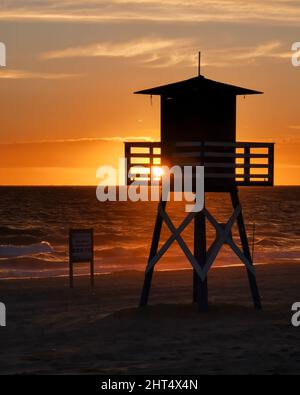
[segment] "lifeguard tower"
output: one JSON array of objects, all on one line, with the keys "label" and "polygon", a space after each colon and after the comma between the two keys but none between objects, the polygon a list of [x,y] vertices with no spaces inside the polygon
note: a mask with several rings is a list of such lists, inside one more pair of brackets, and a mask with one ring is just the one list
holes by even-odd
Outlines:
[{"label": "lifeguard tower", "polygon": [[[157,263],[174,241],[177,241],[193,268],[193,300],[199,304],[200,311],[208,311],[208,297],[207,276],[210,269],[223,245],[227,244],[245,265],[247,271],[252,298],[256,309],[261,309],[261,301],[247,236],[238,190],[240,186],[244,187],[261,186],[274,186],[274,143],[238,142],[236,132],[236,96],[258,95],[260,92],[207,79],[199,73],[198,77],[136,92],[137,94],[161,96],[161,141],[152,143],[125,143],[125,155],[129,168],[139,164],[144,167],[152,168],[158,164],[186,166],[205,166],[205,193],[229,193],[232,201],[233,212],[227,223],[219,223],[207,209],[197,213],[189,213],[181,225],[176,229],[166,211],[166,201],[161,200],[159,204],[145,278],[140,302],[140,306],[145,306],[148,302],[154,268]],[[193,221],[194,223],[194,252],[190,251],[180,234]],[[206,230],[208,220],[216,231],[216,238],[212,245],[207,249]],[[163,246],[159,249],[159,242],[163,222],[165,222],[172,234]],[[237,222],[242,249],[234,241],[232,235],[232,227]],[[133,175],[129,173],[126,181],[128,185],[145,175],[139,174]]]}]

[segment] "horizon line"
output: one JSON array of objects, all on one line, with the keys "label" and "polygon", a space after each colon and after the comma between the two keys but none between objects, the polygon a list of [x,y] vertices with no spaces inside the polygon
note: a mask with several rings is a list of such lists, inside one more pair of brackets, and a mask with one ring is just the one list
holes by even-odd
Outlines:
[{"label": "horizon line", "polygon": [[[30,184],[26,185],[0,185],[0,188],[24,188],[28,187],[33,188],[57,188],[61,187],[80,188],[86,187],[90,188],[94,187],[97,188],[98,184],[90,185],[75,185],[77,184],[71,185],[65,185],[61,184],[55,185],[33,185]],[[300,187],[300,184],[276,184],[278,185],[270,186],[270,188],[283,187]],[[108,185],[108,187],[120,187],[125,186],[127,185]],[[239,186],[239,188],[249,188],[249,186]],[[253,188],[262,188],[259,186],[250,186]]]}]

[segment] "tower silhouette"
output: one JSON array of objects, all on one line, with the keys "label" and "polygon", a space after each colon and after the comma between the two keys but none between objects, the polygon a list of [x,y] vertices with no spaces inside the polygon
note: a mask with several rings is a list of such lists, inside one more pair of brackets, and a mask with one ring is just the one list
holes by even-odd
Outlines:
[{"label": "tower silhouette", "polygon": [[[152,143],[125,142],[125,150],[129,171],[126,181],[127,185],[150,178],[151,169],[159,163],[170,166],[205,166],[205,193],[229,193],[234,211],[226,224],[219,223],[205,206],[201,212],[189,213],[178,229],[174,225],[166,210],[167,201],[163,199],[159,203],[149,257],[140,303],[144,307],[148,302],[154,268],[156,264],[176,239],[193,268],[193,300],[198,303],[200,310],[208,311],[208,296],[207,275],[219,252],[223,245],[227,244],[245,265],[254,305],[258,310],[262,307],[249,245],[239,194],[239,187],[262,186],[274,186],[274,143],[238,142],[236,132],[236,96],[263,94],[256,91],[211,80],[201,75],[197,77],[170,84],[136,92],[138,94],[161,96],[161,141]],[[182,231],[193,221],[194,223],[194,251],[191,252],[181,236]],[[216,239],[208,249],[206,235],[207,221],[216,229]],[[172,235],[159,250],[159,243],[162,226],[165,221]],[[232,228],[236,221],[238,226],[241,248],[233,241]],[[150,170],[147,174],[131,173],[130,168],[139,165]]]}]

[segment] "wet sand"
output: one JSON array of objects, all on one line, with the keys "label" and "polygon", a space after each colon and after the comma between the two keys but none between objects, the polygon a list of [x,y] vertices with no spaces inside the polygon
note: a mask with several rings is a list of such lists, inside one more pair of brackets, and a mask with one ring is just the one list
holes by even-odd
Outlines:
[{"label": "wet sand", "polygon": [[5,303],[7,308],[7,328],[0,327],[0,374],[208,374],[300,374],[300,328],[293,328],[291,324],[291,305],[300,300],[300,264],[258,266],[257,270],[259,286],[263,299],[264,310],[260,312],[255,311],[252,306],[246,274],[243,268],[218,268],[212,271],[209,278],[210,296],[210,312],[202,315],[191,302],[192,271],[164,272],[155,273],[149,306],[142,310],[136,308],[143,280],[143,272],[122,272],[96,278],[95,290],[90,290],[88,278],[80,277],[75,280],[75,289],[69,290],[67,278],[0,281],[0,301]]}]

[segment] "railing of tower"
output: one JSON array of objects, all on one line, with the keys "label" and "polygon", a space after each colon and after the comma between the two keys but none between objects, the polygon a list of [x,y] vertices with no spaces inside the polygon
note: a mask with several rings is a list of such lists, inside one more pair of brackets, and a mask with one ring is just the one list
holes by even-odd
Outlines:
[{"label": "railing of tower", "polygon": [[219,142],[201,142],[178,142],[172,147],[168,146],[168,155],[162,155],[162,147],[161,142],[125,142],[125,154],[128,168],[127,185],[131,185],[134,182],[139,182],[144,185],[151,182],[151,169],[167,164],[170,166],[178,165],[182,167],[187,166],[205,166],[205,181],[211,183],[228,183],[240,186],[274,186],[274,143],[238,142],[233,143]]}]

